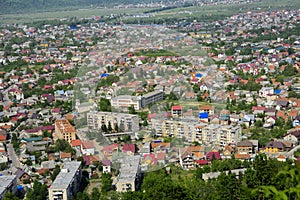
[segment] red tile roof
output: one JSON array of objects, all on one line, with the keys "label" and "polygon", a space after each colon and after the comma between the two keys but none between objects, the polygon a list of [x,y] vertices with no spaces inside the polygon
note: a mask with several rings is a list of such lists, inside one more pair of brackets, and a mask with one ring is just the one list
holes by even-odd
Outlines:
[{"label": "red tile roof", "polygon": [[90,149],[94,148],[94,143],[91,141],[82,141],[81,145],[83,149]]},{"label": "red tile roof", "polygon": [[194,162],[200,165],[204,165],[208,164],[208,161],[206,160],[194,160]]},{"label": "red tile roof", "polygon": [[4,135],[0,135],[0,141],[6,141],[6,134],[2,134]]},{"label": "red tile roof", "polygon": [[182,110],[182,106],[178,105],[176,106],[172,106],[172,110]]},{"label": "red tile roof", "polygon": [[135,153],[135,145],[133,144],[124,144],[122,148],[123,152],[128,152],[129,151],[133,153]]},{"label": "red tile roof", "polygon": [[73,140],[71,141],[71,145],[72,147],[81,146],[81,140],[77,139],[79,140]]}]

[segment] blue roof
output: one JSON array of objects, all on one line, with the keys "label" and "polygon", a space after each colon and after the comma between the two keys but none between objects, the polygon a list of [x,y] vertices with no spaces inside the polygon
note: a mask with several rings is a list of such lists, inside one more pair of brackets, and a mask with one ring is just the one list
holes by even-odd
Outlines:
[{"label": "blue roof", "polygon": [[204,113],[199,113],[199,118],[208,118],[208,113],[206,112],[202,112]]},{"label": "blue roof", "polygon": [[71,25],[70,28],[72,30],[77,30],[77,26],[75,25]]},{"label": "blue roof", "polygon": [[64,91],[62,90],[58,90],[54,92],[57,94],[62,95],[64,94]]},{"label": "blue roof", "polygon": [[109,76],[109,74],[103,73],[105,74],[101,74],[100,78],[101,78]]},{"label": "blue roof", "polygon": [[197,74],[196,75],[197,78],[201,78],[203,75],[199,73]]},{"label": "blue roof", "polygon": [[35,156],[30,156],[30,160],[33,161],[37,160],[36,159]]},{"label": "blue roof", "polygon": [[18,185],[17,188],[17,190],[23,190],[23,186],[22,185]]},{"label": "blue roof", "polygon": [[279,89],[275,90],[274,91],[275,94],[280,94],[281,92],[281,90]]}]

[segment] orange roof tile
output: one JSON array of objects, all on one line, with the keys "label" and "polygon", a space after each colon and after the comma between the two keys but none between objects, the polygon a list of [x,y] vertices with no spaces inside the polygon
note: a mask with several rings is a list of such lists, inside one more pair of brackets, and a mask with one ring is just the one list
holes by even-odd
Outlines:
[{"label": "orange roof tile", "polygon": [[160,146],[167,147],[169,148],[170,147],[170,143],[164,142],[160,143],[151,143],[151,148],[154,149]]},{"label": "orange roof tile", "polygon": [[71,141],[71,145],[72,147],[81,146],[81,140],[77,139],[78,140],[73,140]]},{"label": "orange roof tile", "polygon": [[60,157],[61,159],[66,158],[71,158],[71,153],[61,152],[60,153]]}]

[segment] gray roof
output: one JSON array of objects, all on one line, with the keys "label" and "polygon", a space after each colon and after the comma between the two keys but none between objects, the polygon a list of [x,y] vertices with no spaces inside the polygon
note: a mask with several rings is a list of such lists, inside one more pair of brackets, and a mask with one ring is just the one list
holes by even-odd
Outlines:
[{"label": "gray roof", "polygon": [[162,94],[162,92],[160,91],[152,91],[154,92],[150,92],[142,96],[145,98],[152,97],[153,95]]},{"label": "gray roof", "polygon": [[55,162],[52,160],[48,161],[44,161],[41,163],[41,167],[45,169],[54,169],[55,167]]},{"label": "gray roof", "polygon": [[60,173],[59,173],[54,181],[51,186],[50,189],[67,189],[73,178],[76,174],[76,173],[79,168],[81,164],[81,162],[76,161],[73,161],[69,162],[65,162],[63,168]]},{"label": "gray roof", "polygon": [[16,175],[8,175],[6,176],[0,176],[0,194],[2,194],[7,188],[11,183],[11,181],[12,183],[15,178],[16,180]]},{"label": "gray roof", "polygon": [[134,182],[139,169],[139,165],[140,157],[139,155],[135,156],[127,156],[123,158],[121,162],[122,162],[121,165],[120,173],[118,177],[118,182]]}]

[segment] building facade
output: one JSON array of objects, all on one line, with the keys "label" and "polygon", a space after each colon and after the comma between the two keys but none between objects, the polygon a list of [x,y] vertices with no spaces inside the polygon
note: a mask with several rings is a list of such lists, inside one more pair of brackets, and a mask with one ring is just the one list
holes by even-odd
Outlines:
[{"label": "building facade", "polygon": [[148,106],[149,104],[153,104],[155,103],[163,100],[163,92],[159,91],[155,91],[148,93],[142,96],[142,106],[143,108]]},{"label": "building facade", "polygon": [[225,146],[229,144],[239,142],[241,138],[241,129],[240,125],[230,125],[210,124],[202,123],[195,119],[174,119],[156,118],[152,118],[151,121],[151,128],[155,130],[155,134],[158,136],[167,137],[169,136],[179,138],[185,138],[186,141],[191,142],[198,142],[202,144],[216,144],[221,146]]},{"label": "building facade", "polygon": [[143,108],[149,106],[147,105],[152,104],[163,100],[163,92],[159,91],[154,91],[141,96],[137,96],[123,95],[117,96],[111,99],[111,107],[120,110],[128,110],[128,107],[133,106],[134,106],[135,110],[139,110]]},{"label": "building facade", "polygon": [[15,175],[6,175],[8,176],[4,175],[6,176],[0,176],[0,199],[3,199],[5,195],[8,192],[12,192],[10,193],[16,194],[17,190],[17,176]]},{"label": "building facade", "polygon": [[109,125],[115,132],[135,132],[139,131],[139,120],[138,115],[134,115],[130,114],[113,112],[89,112],[87,115],[87,124],[90,129],[100,130],[102,126],[103,125],[105,125],[108,129]]},{"label": "building facade", "polygon": [[127,110],[128,108],[128,107],[132,106],[136,109],[134,110],[140,110],[142,107],[142,99],[141,97],[126,95],[120,95],[122,96],[118,96],[111,99],[111,104],[112,108],[118,109],[121,110]]},{"label": "building facade", "polygon": [[76,139],[76,134],[75,129],[70,123],[67,119],[60,119],[55,121],[55,132],[53,136],[54,141],[58,140],[59,139],[63,139],[71,143],[71,141]]},{"label": "building facade", "polygon": [[140,163],[139,165],[140,160],[140,156],[138,155],[136,156],[128,156],[124,157],[121,161],[121,165],[120,172],[117,178],[116,189],[116,191],[120,192],[135,191],[138,187],[140,180]]},{"label": "building facade", "polygon": [[61,172],[59,173],[49,189],[49,200],[69,200],[73,197],[75,196],[79,189],[82,176],[81,162],[76,161],[72,161],[70,162],[66,162],[61,170]]}]

